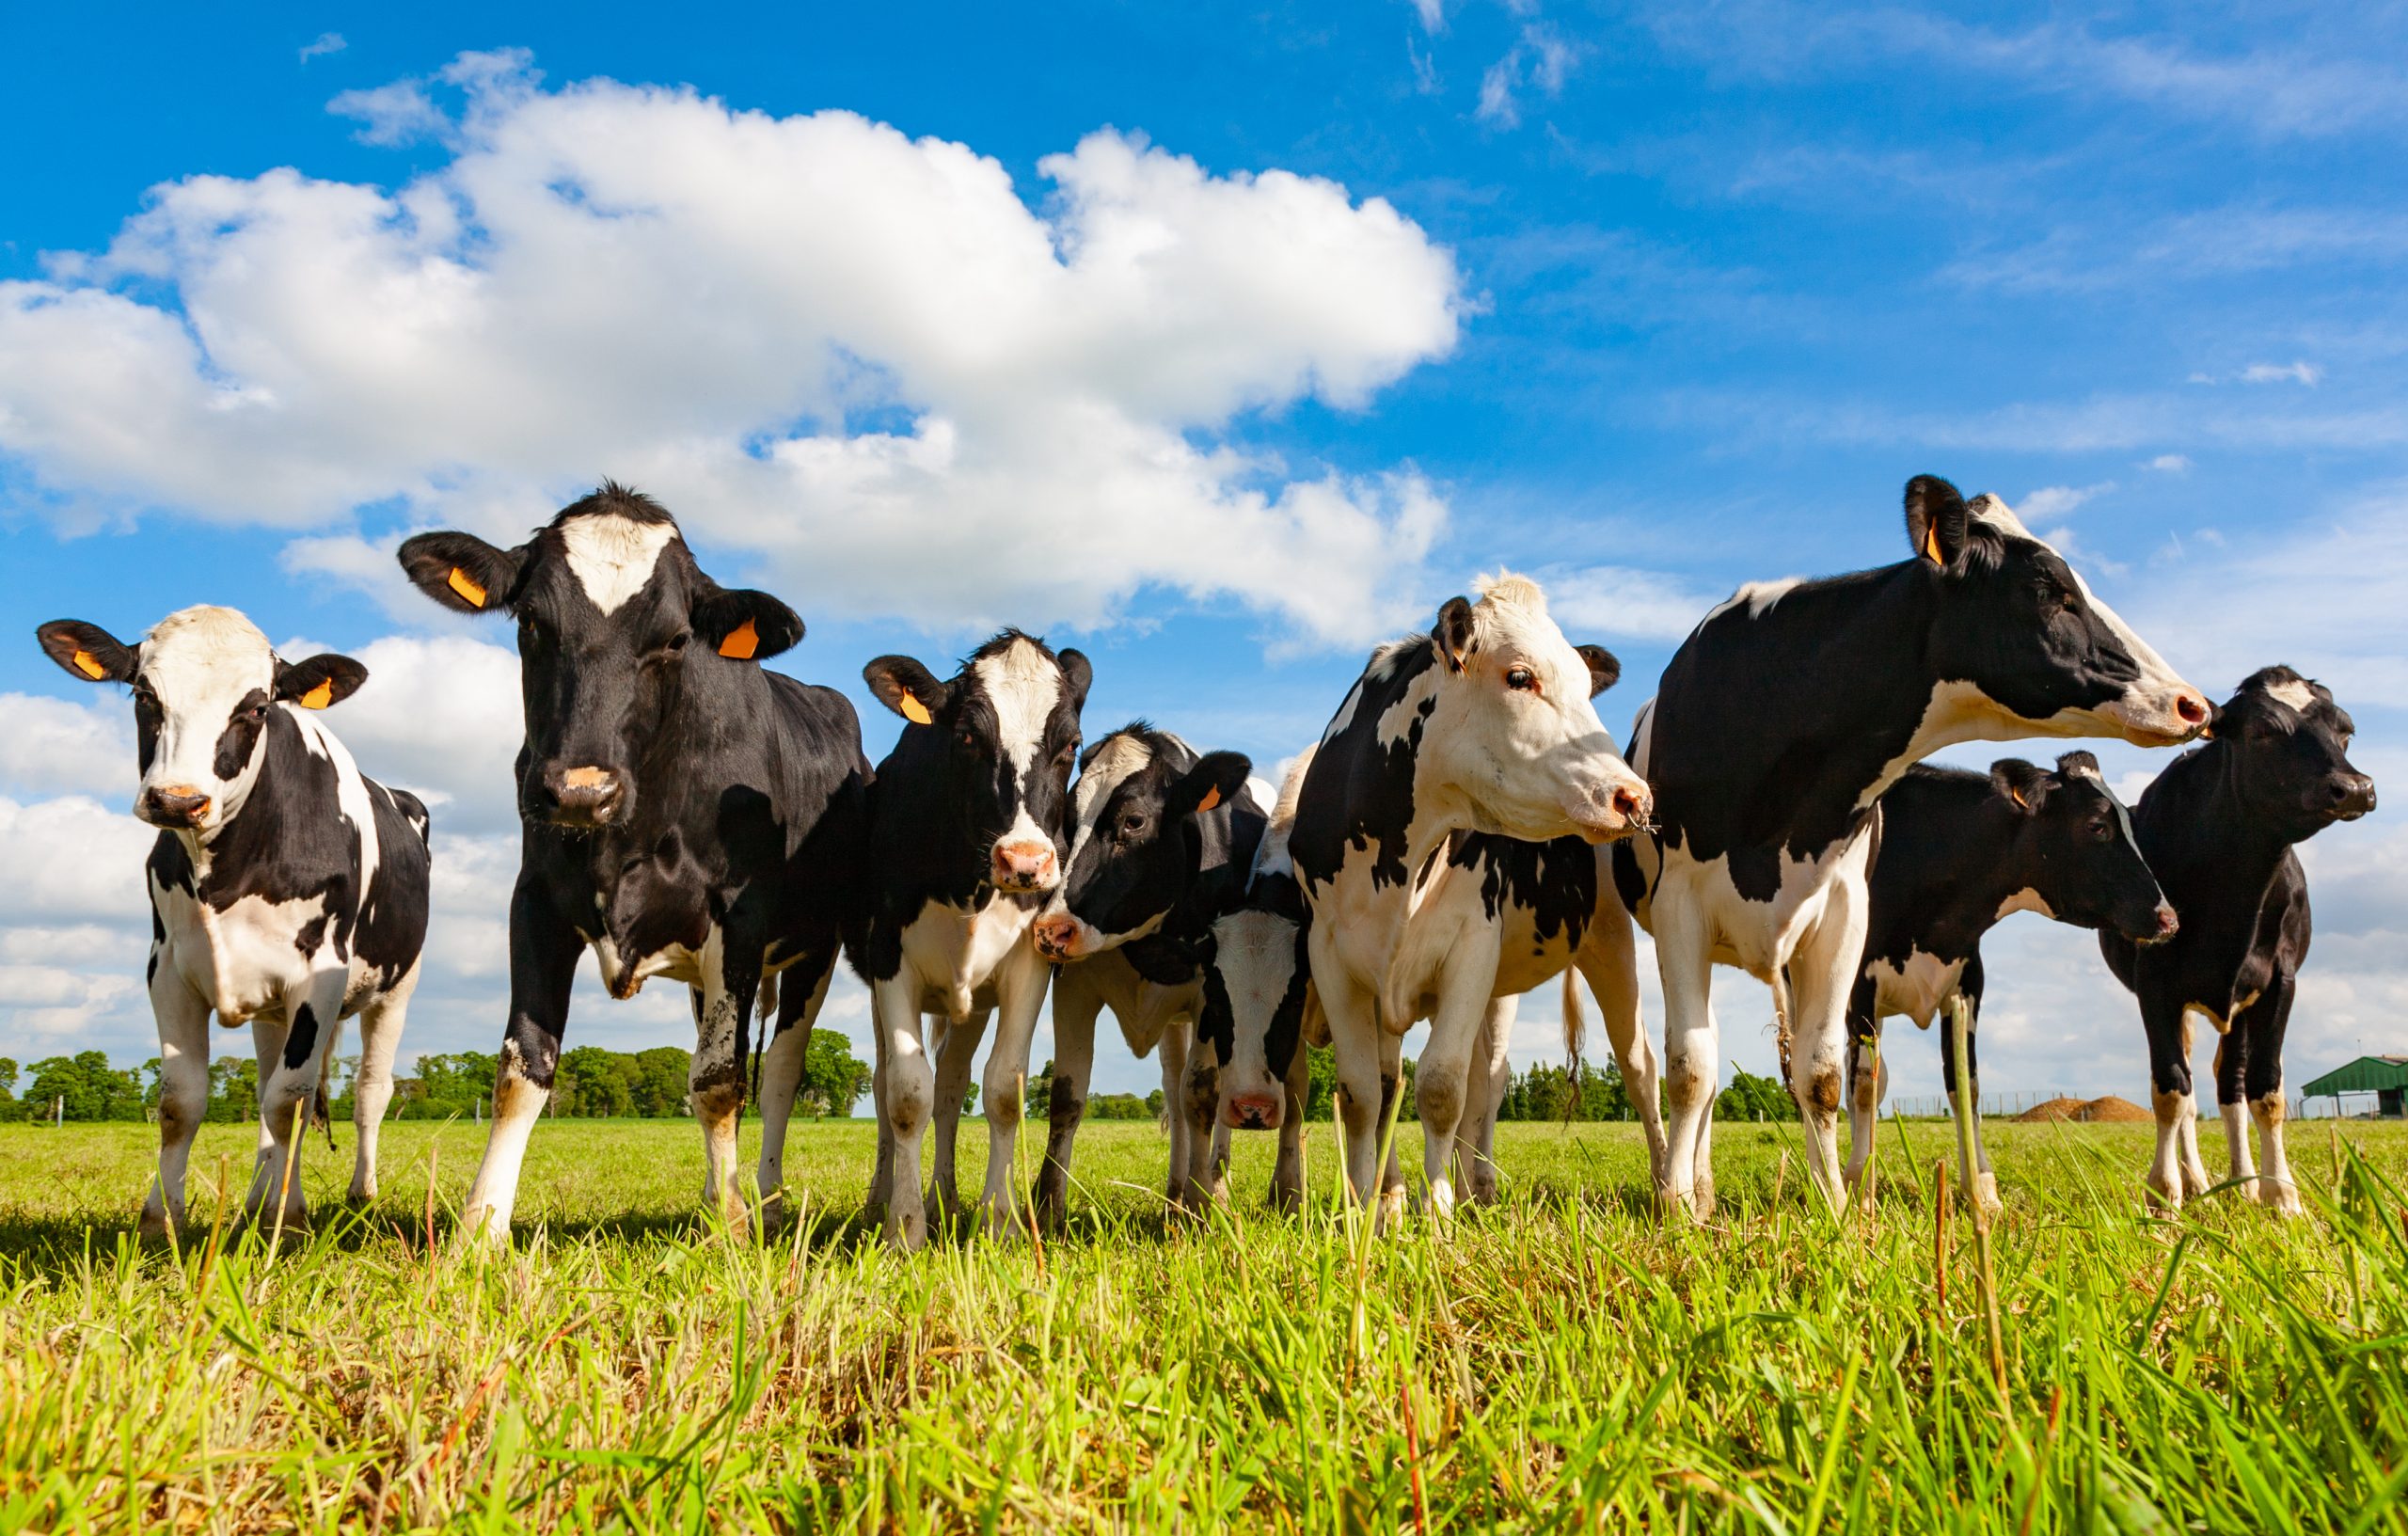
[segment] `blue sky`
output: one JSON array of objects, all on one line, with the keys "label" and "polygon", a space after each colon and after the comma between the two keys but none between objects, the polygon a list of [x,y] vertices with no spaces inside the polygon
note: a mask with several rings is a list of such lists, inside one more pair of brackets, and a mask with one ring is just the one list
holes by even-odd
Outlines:
[{"label": "blue sky", "polygon": [[[2402,11],[2285,8],[1582,7],[1531,4],[1198,8],[840,8],[698,13],[651,7],[181,9],[13,18],[0,82],[0,519],[12,624],[77,615],[131,634],[188,602],[234,603],[275,637],[364,654],[376,680],[331,720],[371,772],[434,791],[445,879],[432,965],[403,1051],[489,1047],[499,1024],[499,904],[510,874],[508,642],[397,590],[385,551],[404,532],[446,522],[512,533],[606,473],[663,494],[715,573],[786,594],[812,626],[787,669],[853,689],[877,754],[895,724],[860,693],[860,663],[889,649],[942,660],[1006,620],[1085,646],[1098,660],[1089,734],[1140,713],[1271,766],[1317,734],[1370,642],[1501,563],[1540,575],[1575,639],[1608,642],[1627,669],[1603,713],[1621,727],[1694,617],[1742,579],[1848,569],[1902,556],[1897,487],[1926,469],[2014,502],[2193,680],[2219,697],[2257,664],[2287,660],[2328,681],[2362,723],[2358,760],[2382,780],[2408,764],[2408,365]],[[0,1053],[150,1055],[124,701],[75,687],[26,644],[0,653],[0,843],[22,888],[0,901]],[[2408,850],[2382,816],[2310,845],[2321,934],[2293,1032],[2293,1078],[2408,1037]],[[2086,937],[2023,917],[1991,941],[1988,1083],[2141,1094],[2141,1035]],[[589,995],[572,1032],[618,1045],[682,1039],[673,998],[610,1008]],[[1724,978],[1725,1050],[1765,1069],[1762,990]],[[1934,1085],[1933,1052],[1905,1044],[1893,1061],[1903,1092]],[[1545,1055],[1554,1006],[1531,999],[1517,1053]],[[1143,1087],[1154,1069],[1102,1051],[1100,1082]],[[2105,753],[2132,793],[2153,760]]]}]

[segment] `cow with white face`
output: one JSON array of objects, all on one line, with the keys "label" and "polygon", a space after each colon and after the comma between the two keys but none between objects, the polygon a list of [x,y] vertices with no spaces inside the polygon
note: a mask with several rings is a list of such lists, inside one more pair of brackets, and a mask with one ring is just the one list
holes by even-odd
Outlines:
[{"label": "cow with white face", "polygon": [[[1392,971],[1412,938],[1423,872],[1456,832],[1478,831],[1536,843],[1572,835],[1596,845],[1629,836],[1647,821],[1650,788],[1623,760],[1591,701],[1601,678],[1619,674],[1618,663],[1597,647],[1574,648],[1548,615],[1543,589],[1523,577],[1503,574],[1481,584],[1480,600],[1450,599],[1433,630],[1378,650],[1326,729],[1302,785],[1291,849],[1310,915],[1311,976],[1336,1049],[1351,1190],[1358,1200],[1370,1197],[1379,1129],[1398,1080],[1402,1036],[1415,1021],[1390,1002]],[[1496,966],[1470,954],[1440,980],[1433,1027],[1417,1076],[1417,1102],[1432,1145],[1450,1148],[1466,1101],[1470,1056],[1492,995]],[[1382,1204],[1400,1209],[1402,1184],[1391,1166]],[[1446,1176],[1433,1168],[1434,1193]]]},{"label": "cow with white face", "polygon": [[[2117,933],[2136,945],[2157,944],[2177,932],[2178,919],[2140,853],[2129,813],[2106,784],[2091,752],[2061,754],[2053,770],[2013,757],[1997,761],[1986,774],[1919,764],[1881,798],[1877,852],[1870,874],[1868,935],[1848,1006],[1848,1098],[1851,1141],[1845,1181],[1865,1202],[1882,1085],[1878,1046],[1882,1018],[1903,1015],[1924,1029],[1940,1019],[1942,1076],[1949,1096],[1979,1092],[1974,1038],[1987,981],[1979,946],[1989,929],[2015,912],[2032,911],[2075,926]],[[1979,1204],[1997,1209],[1996,1182],[1976,1116],[1970,1148],[1960,1148],[1960,1185]],[[1960,1063],[1945,1016],[1949,1002],[1962,996],[1970,1012],[1966,1057]]]},{"label": "cow with white face", "polygon": [[1061,879],[1065,810],[1091,670],[1084,655],[1006,629],[975,651],[949,681],[907,656],[879,657],[863,673],[873,693],[908,723],[879,770],[870,800],[869,919],[855,965],[870,988],[877,1039],[875,1091],[881,1119],[879,1161],[870,1196],[890,1243],[916,1249],[927,1237],[920,1141],[934,1116],[939,1129],[939,1194],[949,1214],[953,1207],[951,1116],[935,1116],[940,1087],[956,1080],[932,1069],[923,1033],[924,1014],[943,1020],[937,1053],[961,1075],[948,1090],[958,1107],[971,1054],[990,1010],[1002,1015],[982,1084],[991,1144],[982,1209],[990,1231],[1015,1230],[1011,1174],[1031,1038],[1051,970],[1028,938],[1031,923]]},{"label": "cow with white face", "polygon": [[752,1197],[737,1173],[737,1120],[745,1099],[750,1010],[774,991],[779,1016],[759,1069],[764,1127],[756,1186],[766,1200],[783,1185],[782,1145],[814,1022],[845,939],[859,927],[867,768],[854,710],[840,693],[766,671],[760,664],[801,640],[800,618],[765,592],[723,588],[700,569],[669,511],[642,494],[608,483],[508,550],[464,532],[420,533],[401,545],[399,561],[423,593],[454,612],[510,615],[516,621],[526,736],[516,767],[523,857],[510,909],[511,1006],[499,1055],[492,1130],[464,1215],[470,1233],[507,1237],[525,1147],[554,1082],[578,961],[590,948],[610,995],[626,1000],[657,975],[689,988],[697,1030],[689,1087],[705,1140],[705,1199],[734,1224],[748,1221]]},{"label": "cow with white face", "polygon": [[80,681],[127,683],[133,689],[140,775],[134,814],[160,830],[147,867],[154,930],[147,978],[161,1042],[160,1166],[141,1216],[143,1231],[155,1235],[182,1221],[189,1147],[207,1108],[210,1014],[225,1026],[250,1023],[258,1054],[261,1139],[246,1211],[254,1217],[279,1199],[288,1224],[307,1219],[300,1180],[288,1174],[299,1107],[320,1095],[343,1019],[362,1019],[363,1052],[356,1087],[357,1146],[350,1196],[363,1201],[375,1196],[377,1132],[391,1093],[390,1067],[417,978],[429,906],[428,816],[420,800],[369,780],[314,714],[351,695],[368,675],[356,660],[329,654],[287,663],[241,612],[199,606],[169,615],[132,647],[89,623],[55,621],[37,631],[43,651]]},{"label": "cow with white face", "polygon": [[1843,1094],[1846,1009],[1868,925],[1867,876],[1877,800],[1923,757],[1957,741],[2101,735],[2152,747],[2184,741],[2209,722],[2210,705],[2086,588],[2060,555],[1990,496],[1967,503],[1948,482],[1925,475],[1909,482],[1904,497],[1909,560],[1829,579],[1751,585],[1709,613],[1676,652],[1634,734],[1633,760],[1654,788],[1659,831],[1614,851],[1614,875],[1622,898],[1655,936],[1667,1011],[1667,1088],[1673,1117],[1659,1196],[1702,1216],[1713,1209],[1709,1127],[1720,1057],[1709,990],[1714,964],[1736,965],[1782,992],[1794,1025],[1789,1084],[1804,1116],[1813,1184],[1835,1208],[1843,1194],[1835,1126]]},{"label": "cow with white face", "polygon": [[1211,1104],[1188,1101],[1189,1051],[1203,978],[1199,949],[1214,918],[1239,905],[1267,817],[1248,785],[1250,760],[1233,752],[1200,753],[1175,736],[1139,720],[1103,736],[1085,752],[1073,791],[1067,874],[1033,926],[1038,953],[1056,964],[1052,1012],[1055,1046],[1047,1152],[1035,1196],[1041,1223],[1058,1223],[1067,1198],[1069,1159],[1091,1078],[1096,1016],[1108,1005],[1134,1055],[1159,1051],[1164,1096],[1171,1113],[1167,1196],[1175,1207],[1194,1207],[1210,1194]]}]

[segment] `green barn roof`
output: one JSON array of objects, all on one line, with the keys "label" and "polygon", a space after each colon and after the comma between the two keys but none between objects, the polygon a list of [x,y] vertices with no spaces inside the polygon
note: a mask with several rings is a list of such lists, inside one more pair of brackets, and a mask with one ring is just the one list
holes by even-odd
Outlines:
[{"label": "green barn roof", "polygon": [[2303,1096],[2317,1097],[2347,1093],[2408,1088],[2408,1055],[2367,1055],[2305,1084],[2300,1090]]}]

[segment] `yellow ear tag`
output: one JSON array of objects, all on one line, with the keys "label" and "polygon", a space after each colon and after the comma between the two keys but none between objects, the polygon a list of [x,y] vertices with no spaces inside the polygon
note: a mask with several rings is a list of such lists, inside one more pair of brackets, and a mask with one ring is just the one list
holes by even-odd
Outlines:
[{"label": "yellow ear tag", "polygon": [[461,568],[454,566],[448,576],[448,584],[452,591],[474,607],[481,609],[486,605],[487,593],[485,588],[471,578]]},{"label": "yellow ear tag", "polygon": [[914,696],[907,692],[901,696],[899,706],[900,713],[911,722],[921,725],[932,724],[932,715],[925,705]]},{"label": "yellow ear tag", "polygon": [[1937,565],[1944,566],[1947,562],[1942,555],[1937,529],[1937,518],[1933,517],[1927,521],[1923,548],[1924,556]]},{"label": "yellow ear tag", "polygon": [[1196,808],[1197,814],[1211,811],[1221,803],[1222,796],[1217,784],[1210,787],[1205,797]]},{"label": "yellow ear tag", "polygon": [[721,656],[739,659],[751,659],[758,648],[758,636],[753,619],[749,618],[725,636],[717,648]]},{"label": "yellow ear tag", "polygon": [[78,649],[73,655],[71,660],[74,667],[93,680],[99,680],[104,677],[106,669],[87,652]]},{"label": "yellow ear tag", "polygon": [[2018,806],[2028,809],[2028,801],[2019,787],[2010,785],[2010,796]]},{"label": "yellow ear tag", "polygon": [[295,701],[307,709],[319,710],[328,707],[333,701],[332,678],[327,678],[317,684]]}]

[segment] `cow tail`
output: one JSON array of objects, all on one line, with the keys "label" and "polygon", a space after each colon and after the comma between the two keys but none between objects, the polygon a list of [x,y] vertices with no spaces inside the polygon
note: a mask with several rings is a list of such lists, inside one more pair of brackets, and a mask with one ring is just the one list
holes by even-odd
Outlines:
[{"label": "cow tail", "polygon": [[1774,1007],[1779,1064],[1784,1085],[1790,1080],[1790,1064],[1793,1013],[1789,976],[1785,966],[1776,966],[1773,972],[1770,990]]},{"label": "cow tail", "polygon": [[1579,973],[1576,967],[1567,967],[1562,974],[1562,1035],[1568,1064],[1577,1063],[1582,1055],[1585,1039],[1585,1017],[1578,999],[1577,981]]},{"label": "cow tail", "polygon": [[768,973],[761,976],[756,998],[757,1021],[752,1043],[748,1101],[758,1103],[764,1042],[769,1035],[771,1018],[778,1006],[780,981],[778,974]]}]

